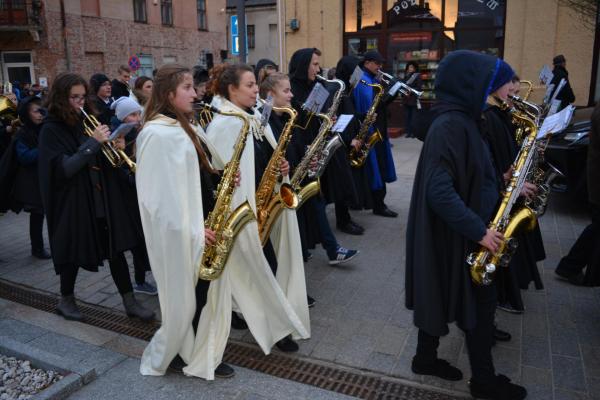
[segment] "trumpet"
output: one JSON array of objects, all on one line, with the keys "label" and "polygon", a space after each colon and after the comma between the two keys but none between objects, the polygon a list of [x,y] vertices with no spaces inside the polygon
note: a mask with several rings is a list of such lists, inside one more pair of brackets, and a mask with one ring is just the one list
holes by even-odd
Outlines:
[{"label": "trumpet", "polygon": [[419,91],[404,83],[398,80],[396,82],[392,82],[396,79],[391,75],[386,73],[380,70],[378,73],[378,79],[382,82],[389,86],[393,83],[395,85],[399,84],[398,91],[404,96],[413,95],[417,97],[418,102],[423,93],[423,91]]},{"label": "trumpet", "polygon": [[[117,149],[109,142],[102,143],[101,149],[104,156],[113,167],[120,167],[125,164],[133,174],[136,170],[136,164],[127,156],[123,150]],[[90,137],[93,137],[93,133],[96,128],[101,125],[95,116],[86,113],[82,106],[80,109],[84,117],[83,123],[85,134]]]}]

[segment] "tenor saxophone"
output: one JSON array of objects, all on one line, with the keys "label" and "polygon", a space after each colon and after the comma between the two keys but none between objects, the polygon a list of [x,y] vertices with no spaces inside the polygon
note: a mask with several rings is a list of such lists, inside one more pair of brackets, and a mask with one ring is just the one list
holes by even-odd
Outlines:
[{"label": "tenor saxophone", "polygon": [[216,203],[214,208],[209,214],[204,227],[215,232],[215,243],[211,245],[206,244],[199,267],[199,278],[204,280],[211,281],[219,278],[224,269],[236,237],[243,227],[249,222],[256,218],[247,200],[231,212],[231,205],[235,188],[235,177],[239,169],[241,157],[245,147],[249,129],[249,120],[243,113],[219,110],[214,107],[206,105],[213,113],[218,113],[225,116],[232,116],[241,119],[243,123],[242,128],[235,143],[233,155],[225,167],[219,184],[217,188]]},{"label": "tenor saxophone", "polygon": [[352,167],[357,168],[362,167],[366,161],[370,150],[376,143],[382,140],[381,134],[377,129],[367,138],[370,128],[376,119],[376,114],[375,112],[383,96],[384,90],[382,85],[378,84],[371,84],[361,79],[361,83],[378,90],[374,98],[371,106],[362,122],[358,133],[355,138],[357,140],[361,142],[361,147],[357,150],[353,147],[351,147],[348,157]]},{"label": "tenor saxophone", "polygon": [[275,192],[275,187],[280,175],[280,162],[285,159],[286,150],[292,135],[292,130],[298,113],[294,109],[286,107],[273,107],[273,111],[285,112],[289,117],[280,137],[278,143],[264,172],[261,179],[256,192],[257,222],[262,245],[264,246],[269,238],[272,227],[284,208],[291,209],[295,209],[299,203],[299,199],[293,187],[287,183],[280,184],[279,192]]},{"label": "tenor saxophone", "polygon": [[518,198],[533,164],[536,151],[537,121],[522,113],[511,108],[512,120],[522,127],[526,134],[514,163],[514,168],[511,178],[502,194],[500,203],[493,218],[488,227],[504,234],[504,239],[494,254],[482,245],[478,251],[469,254],[466,261],[470,268],[470,274],[473,282],[478,285],[488,285],[492,283],[494,274],[498,266],[507,267],[518,245],[514,236],[517,229],[525,228],[529,230],[534,228],[536,221],[536,212],[526,205],[515,210]]}]

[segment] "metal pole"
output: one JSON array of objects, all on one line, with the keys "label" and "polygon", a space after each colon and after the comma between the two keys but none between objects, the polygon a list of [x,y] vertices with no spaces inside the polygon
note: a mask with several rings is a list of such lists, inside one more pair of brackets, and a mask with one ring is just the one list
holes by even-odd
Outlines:
[{"label": "metal pole", "polygon": [[246,34],[247,35],[246,29],[245,12],[245,0],[236,0],[236,10],[238,18],[239,57],[241,63],[246,63],[247,61]]},{"label": "metal pole", "polygon": [[279,69],[283,72],[287,72],[286,53],[285,43],[286,27],[286,21],[285,14],[286,16],[285,4],[285,0],[277,0],[278,24],[278,28],[279,62]]}]

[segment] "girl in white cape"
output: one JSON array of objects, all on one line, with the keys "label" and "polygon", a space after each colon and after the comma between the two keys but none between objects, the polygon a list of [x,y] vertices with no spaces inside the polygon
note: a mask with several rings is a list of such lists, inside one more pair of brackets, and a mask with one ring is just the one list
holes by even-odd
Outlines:
[{"label": "girl in white cape", "polygon": [[[310,328],[304,271],[296,216],[293,211],[285,211],[274,228],[271,237],[270,256],[266,258],[261,245],[256,221],[249,223],[238,235],[224,270],[255,280],[255,286],[242,290],[233,290],[233,298],[254,337],[266,354],[275,343],[282,351],[295,351],[299,348],[288,336],[298,339],[310,338]],[[216,94],[213,100],[213,106],[217,100],[220,110],[240,113],[250,120],[250,133],[240,163],[242,182],[240,188],[234,192],[233,208],[247,200],[256,214],[255,189],[264,169],[277,143],[268,124],[264,127],[260,126],[260,113],[253,108],[258,92],[253,69],[245,64],[223,66],[212,70],[212,83],[211,92]],[[226,162],[231,158],[235,142],[242,127],[242,120],[236,117],[216,114],[206,130],[208,139],[216,149],[220,159]],[[285,160],[280,166],[282,176],[287,176],[290,167]],[[275,268],[277,279],[273,274]]]},{"label": "girl in white cape", "polygon": [[140,212],[152,271],[157,284],[162,320],[162,326],[156,333],[142,355],[140,371],[143,375],[163,375],[169,366],[174,369],[182,368],[185,374],[211,380],[215,377],[228,377],[233,375],[233,369],[221,362],[230,329],[232,304],[231,282],[236,280],[225,276],[212,282],[198,281],[198,270],[205,243],[214,242],[214,233],[204,227],[204,220],[214,203],[213,193],[216,173],[210,161],[218,161],[203,138],[203,131],[191,125],[188,118],[192,113],[195,96],[192,75],[189,69],[176,65],[165,65],[157,73],[152,94],[146,108],[143,128],[137,139],[137,165],[136,180]]}]

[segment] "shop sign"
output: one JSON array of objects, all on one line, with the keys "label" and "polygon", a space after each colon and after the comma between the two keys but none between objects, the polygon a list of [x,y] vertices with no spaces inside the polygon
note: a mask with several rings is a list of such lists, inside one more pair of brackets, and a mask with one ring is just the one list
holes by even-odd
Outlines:
[{"label": "shop sign", "polygon": [[392,33],[390,36],[390,42],[396,44],[400,43],[415,42],[419,42],[423,41],[430,42],[432,39],[432,32],[411,32],[409,33]]},{"label": "shop sign", "polygon": [[[418,7],[419,5],[417,0],[401,0],[394,5],[392,9],[396,14],[396,15],[400,15],[402,11],[409,9],[411,7]],[[494,11],[499,5],[499,0],[473,0],[479,3],[484,4],[491,10]]]}]

